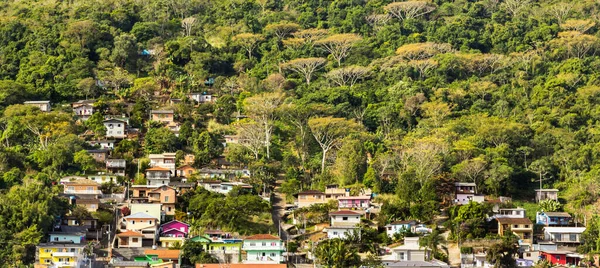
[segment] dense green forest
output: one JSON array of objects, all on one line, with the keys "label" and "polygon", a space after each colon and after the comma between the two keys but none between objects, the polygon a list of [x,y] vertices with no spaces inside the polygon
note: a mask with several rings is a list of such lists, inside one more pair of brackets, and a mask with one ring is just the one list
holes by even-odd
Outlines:
[{"label": "dense green forest", "polygon": [[[48,229],[48,219],[61,214],[59,202],[49,189],[61,176],[94,170],[87,156],[79,152],[87,147],[78,135],[88,130],[101,137],[103,116],[127,116],[145,135],[144,140],[122,141],[113,153],[130,161],[151,152],[178,151],[195,153],[199,167],[224,152],[218,141],[226,134],[239,134],[248,142],[227,149],[225,155],[232,163],[251,167],[258,181],[272,186],[277,174],[286,174],[282,190],[291,195],[301,189],[322,189],[327,184],[336,183],[359,189],[366,186],[393,197],[383,208],[388,221],[408,217],[428,221],[450,202],[454,181],[476,182],[479,193],[530,201],[541,180],[542,187],[560,189],[565,210],[590,220],[599,196],[600,110],[596,104],[600,99],[598,18],[598,1],[491,0],[421,1],[394,2],[386,0],[221,0],[73,0],[21,1],[10,0],[0,2],[0,187],[6,189],[0,198],[0,240],[9,246],[0,248],[0,259],[29,262],[33,256],[23,257]],[[169,101],[156,95],[182,99],[189,92],[210,92],[218,97],[217,103],[194,106],[186,101],[173,106],[182,125],[179,138],[165,129],[146,123],[149,110],[167,106]],[[95,99],[99,112],[84,124],[76,123],[68,103],[83,99]],[[27,100],[51,100],[54,110],[47,114],[20,103]],[[36,219],[18,217],[16,210],[28,215],[39,214]]]}]

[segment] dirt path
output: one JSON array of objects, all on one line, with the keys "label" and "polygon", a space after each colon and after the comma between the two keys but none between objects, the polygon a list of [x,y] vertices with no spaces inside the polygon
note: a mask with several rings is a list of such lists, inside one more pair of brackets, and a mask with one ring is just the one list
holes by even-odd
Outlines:
[{"label": "dirt path", "polygon": [[271,198],[272,211],[271,212],[274,225],[279,228],[280,237],[283,241],[287,241],[288,237],[288,233],[281,227],[281,219],[284,214],[284,210],[286,204],[282,194],[277,190],[282,182],[281,180],[276,181],[276,185]]}]

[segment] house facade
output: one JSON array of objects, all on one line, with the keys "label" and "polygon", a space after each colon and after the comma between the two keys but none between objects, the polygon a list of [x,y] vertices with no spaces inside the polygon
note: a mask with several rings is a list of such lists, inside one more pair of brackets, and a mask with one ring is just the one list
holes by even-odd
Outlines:
[{"label": "house facade", "polygon": [[280,263],[284,261],[283,256],[283,252],[285,251],[285,247],[283,243],[280,238],[269,234],[257,234],[244,239],[242,249],[246,252],[247,256],[243,263],[263,264],[272,263]]},{"label": "house facade", "polygon": [[108,119],[103,122],[106,129],[106,132],[105,137],[110,138],[123,139],[127,137],[127,130],[126,132],[127,123],[125,120],[115,119]]},{"label": "house facade", "polygon": [[526,216],[526,210],[522,208],[501,208],[497,210],[499,211],[493,216],[496,218],[525,218]]},{"label": "house facade", "polygon": [[170,182],[171,174],[172,174],[170,169],[158,166],[157,166],[150,168],[146,169],[146,175],[147,185],[151,185],[155,186],[166,185]]},{"label": "house facade", "polygon": [[197,170],[190,165],[184,165],[177,168],[177,176],[183,177],[187,179],[188,178],[190,178],[196,171]]},{"label": "house facade", "polygon": [[338,202],[338,207],[341,209],[360,209],[364,210],[370,207],[370,204],[371,196],[342,196],[337,198]]},{"label": "house facade", "polygon": [[106,168],[109,173],[114,174],[120,176],[125,176],[126,170],[126,160],[124,159],[107,159],[105,163],[106,163]]},{"label": "house facade", "polygon": [[52,243],[70,243],[81,244],[86,242],[85,237],[86,239],[86,234],[82,232],[52,232],[50,233],[49,234],[49,241]]},{"label": "house facade", "polygon": [[50,101],[27,101],[22,104],[27,105],[29,105],[37,107],[43,112],[50,112],[51,110],[51,106]]},{"label": "house facade", "polygon": [[101,150],[102,149],[110,149],[110,150],[114,149],[115,143],[116,145],[116,140],[99,140],[95,141],[88,141],[87,143],[91,145],[92,146],[99,146]]},{"label": "house facade", "polygon": [[48,267],[82,267],[85,259],[83,255],[85,244],[57,243],[42,243],[36,246],[37,255],[36,256],[36,265],[45,265]]},{"label": "house facade", "polygon": [[546,260],[552,265],[577,266],[584,257],[584,256],[571,251],[558,250],[556,251],[540,251],[540,257],[542,260]]},{"label": "house facade", "polygon": [[459,182],[455,182],[455,196],[454,203],[456,204],[463,205],[467,204],[471,201],[480,203],[484,201],[484,196],[476,193],[476,183]]},{"label": "house facade", "polygon": [[535,190],[536,194],[536,202],[539,202],[545,200],[551,200],[558,201],[558,194],[559,190],[557,189],[537,189]]},{"label": "house facade", "polygon": [[175,176],[176,175],[176,153],[164,153],[160,154],[151,154],[149,155],[150,163],[150,167],[160,167],[165,168],[171,171],[171,175]]},{"label": "house facade", "polygon": [[544,240],[552,242],[558,245],[558,246],[573,247],[580,245],[582,242],[581,238],[583,233],[586,229],[585,227],[544,227]]},{"label": "house facade", "polygon": [[161,236],[164,237],[183,237],[183,238],[187,237],[187,235],[189,231],[189,225],[183,222],[177,221],[178,220],[174,220],[167,223],[162,224],[160,228],[161,230]]},{"label": "house facade", "polygon": [[497,235],[503,236],[505,231],[510,231],[514,234],[519,237],[519,244],[522,249],[527,250],[531,249],[533,244],[533,223],[527,218],[498,218],[494,220],[496,220],[498,224]]},{"label": "house facade", "polygon": [[163,220],[161,218],[163,214],[162,211],[162,204],[158,203],[130,203],[129,206],[132,215],[138,213],[143,213],[151,216],[154,218]]},{"label": "house facade", "polygon": [[101,163],[105,163],[105,162],[108,157],[110,150],[108,149],[94,149],[90,150],[86,150],[86,151],[96,162]]},{"label": "house facade", "polygon": [[152,240],[152,244],[154,244],[156,237],[158,233],[158,229],[159,219],[146,213],[138,212],[123,218],[125,224],[123,232],[132,231],[141,234],[141,239]]},{"label": "house facade", "polygon": [[198,103],[215,102],[217,98],[212,95],[205,92],[194,92],[188,94],[188,97]]},{"label": "house facade", "polygon": [[135,231],[128,230],[117,234],[118,246],[120,248],[138,248],[142,247],[142,240],[144,236],[142,233]]},{"label": "house facade", "polygon": [[546,226],[568,226],[571,222],[572,217],[569,213],[563,212],[545,212],[541,211],[543,212],[537,212],[536,215],[536,223],[539,224]]},{"label": "house facade", "polygon": [[308,191],[303,191],[297,194],[297,200],[296,204],[299,208],[306,207],[310,206],[314,204],[323,204],[328,202],[328,201],[325,197],[325,193],[319,191],[313,190],[306,190]]},{"label": "house facade", "polygon": [[235,238],[228,233],[220,231],[215,231],[207,230],[204,235],[198,236],[191,238],[191,241],[200,243],[204,245],[204,250],[209,253],[213,256],[217,258],[222,263],[231,263],[233,264],[242,262],[241,257],[243,240],[239,238]]},{"label": "house facade", "polygon": [[80,179],[64,183],[64,194],[81,195],[89,195],[102,196],[102,191],[98,189],[100,185],[96,182],[92,180],[86,179]]},{"label": "house facade", "polygon": [[391,249],[391,256],[387,257],[386,260],[401,261],[405,262],[414,261],[426,261],[430,259],[431,250],[425,247],[421,247],[419,244],[419,237],[404,237],[404,245],[398,246]]},{"label": "house facade", "polygon": [[361,221],[361,213],[354,211],[346,210],[342,210],[329,213],[330,219],[330,226],[323,230],[326,232],[329,239],[337,238],[344,239],[355,232],[360,232],[360,228],[358,226]]},{"label": "house facade", "polygon": [[406,220],[404,221],[395,221],[385,226],[388,237],[393,238],[395,234],[405,233],[410,232],[414,232],[414,228],[417,224],[416,221],[410,220]]},{"label": "house facade", "polygon": [[95,100],[80,100],[71,104],[73,111],[76,116],[83,121],[85,121],[94,114],[94,104]]}]

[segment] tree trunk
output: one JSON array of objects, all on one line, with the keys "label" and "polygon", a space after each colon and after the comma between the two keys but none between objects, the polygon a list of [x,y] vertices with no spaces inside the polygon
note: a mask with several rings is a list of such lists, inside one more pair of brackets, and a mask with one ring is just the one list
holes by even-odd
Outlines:
[{"label": "tree trunk", "polygon": [[325,167],[326,155],[328,150],[325,150],[324,148],[323,153],[321,167],[321,174],[324,174]]}]

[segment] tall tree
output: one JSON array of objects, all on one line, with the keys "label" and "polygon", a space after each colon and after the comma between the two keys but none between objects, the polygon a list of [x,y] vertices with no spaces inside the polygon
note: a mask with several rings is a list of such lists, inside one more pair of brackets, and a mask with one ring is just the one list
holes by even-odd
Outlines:
[{"label": "tall tree", "polygon": [[239,46],[246,50],[248,54],[248,58],[252,60],[252,53],[260,41],[264,40],[264,36],[259,34],[247,33],[242,33],[233,37],[232,40],[233,41]]},{"label": "tall tree", "polygon": [[361,36],[357,34],[335,34],[322,39],[316,41],[316,45],[317,44],[325,48],[332,56],[338,63],[338,67],[341,66],[341,61],[348,56],[350,49],[358,42],[362,40]]},{"label": "tall tree", "polygon": [[301,58],[295,59],[290,61],[283,64],[282,65],[283,68],[291,70],[301,75],[305,78],[307,85],[310,84],[311,79],[314,72],[321,68],[327,61],[323,58]]},{"label": "tall tree", "polygon": [[309,119],[308,124],[312,134],[322,150],[321,173],[324,173],[325,169],[325,164],[327,157],[327,153],[339,146],[343,138],[350,133],[358,131],[361,127],[354,121],[343,118],[325,117],[313,118]]}]

